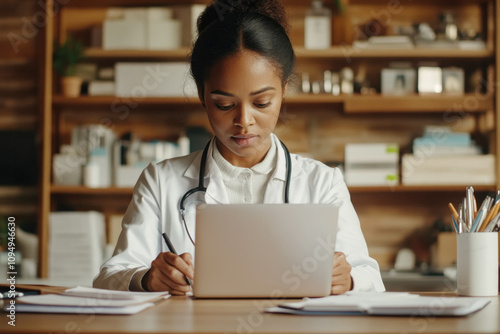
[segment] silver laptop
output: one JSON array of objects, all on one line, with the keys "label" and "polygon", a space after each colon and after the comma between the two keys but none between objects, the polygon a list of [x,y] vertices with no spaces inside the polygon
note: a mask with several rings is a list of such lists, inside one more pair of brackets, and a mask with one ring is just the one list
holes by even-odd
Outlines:
[{"label": "silver laptop", "polygon": [[196,225],[195,274],[193,288],[194,296],[200,298],[254,298],[309,297],[325,296],[330,294],[335,240],[338,216],[338,207],[334,205],[312,204],[267,204],[243,205],[202,205],[197,208]]}]

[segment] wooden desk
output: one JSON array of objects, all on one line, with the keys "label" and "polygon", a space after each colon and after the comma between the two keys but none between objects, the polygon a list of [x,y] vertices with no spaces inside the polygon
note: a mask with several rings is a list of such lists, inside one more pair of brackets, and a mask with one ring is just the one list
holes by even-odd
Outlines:
[{"label": "wooden desk", "polygon": [[[16,327],[9,326],[5,312],[1,317],[0,326],[0,333],[83,333],[101,334],[134,333],[442,333],[500,333],[500,316],[499,297],[495,298],[486,308],[470,316],[457,318],[421,317],[384,317],[362,316],[298,316],[261,313],[262,309],[277,304],[269,300],[194,300],[189,297],[172,297],[138,314],[129,316],[36,314],[16,313]],[[439,314],[439,307],[435,307],[435,314]]]}]

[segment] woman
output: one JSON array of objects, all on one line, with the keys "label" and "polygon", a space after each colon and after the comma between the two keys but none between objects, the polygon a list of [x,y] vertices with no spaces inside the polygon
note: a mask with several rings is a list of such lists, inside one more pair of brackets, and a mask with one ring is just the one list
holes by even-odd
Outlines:
[{"label": "woman", "polygon": [[[286,14],[280,1],[263,1],[239,0],[236,8],[216,2],[208,7],[198,20],[199,37],[194,45],[191,60],[191,70],[198,88],[200,100],[207,113],[215,137],[207,147],[206,171],[204,179],[207,190],[201,195],[205,203],[282,203],[286,176],[285,150],[272,132],[278,120],[288,82],[293,72],[295,57],[287,32]],[[94,282],[95,287],[124,290],[168,291],[174,295],[183,295],[191,290],[184,277],[194,278],[193,258],[194,248],[189,231],[194,231],[193,210],[186,210],[185,227],[179,213],[180,200],[188,190],[196,187],[203,153],[196,152],[187,156],[148,165],[134,188],[134,194],[123,221],[123,228],[113,257],[104,264]],[[340,206],[337,238],[331,293],[340,294],[350,290],[369,291],[384,291],[377,263],[369,257],[358,219],[350,201],[349,194],[339,170],[330,168],[316,161],[291,154],[292,168],[289,203],[333,203]],[[163,231],[168,234],[180,256],[170,253],[160,238]]]}]

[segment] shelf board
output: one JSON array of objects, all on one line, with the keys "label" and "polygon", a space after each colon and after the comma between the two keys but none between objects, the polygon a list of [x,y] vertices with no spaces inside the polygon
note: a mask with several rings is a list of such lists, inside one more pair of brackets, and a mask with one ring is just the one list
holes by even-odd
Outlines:
[{"label": "shelf board", "polygon": [[57,95],[53,97],[53,105],[66,106],[98,106],[116,104],[121,104],[138,103],[144,105],[160,105],[164,104],[171,105],[185,105],[200,104],[199,97],[154,97],[137,99],[124,97],[106,96],[82,96],[74,98]]},{"label": "shelf board", "polygon": [[84,56],[88,59],[98,59],[100,58],[105,59],[110,58],[114,59],[119,58],[152,58],[179,59],[186,60],[190,52],[190,48],[184,48],[173,50],[104,50],[100,48],[89,48],[84,51]]},{"label": "shelf board", "polygon": [[484,59],[493,58],[494,54],[493,50],[484,49],[478,50],[443,49],[426,49],[422,48],[406,49],[393,49],[389,50],[385,49],[359,49],[349,45],[347,46],[335,46],[325,50],[309,50],[302,47],[294,47],[297,58],[341,59],[347,59],[351,58],[355,59],[372,58],[390,58],[413,59],[444,59],[448,58],[459,59]]},{"label": "shelf board", "polygon": [[[467,185],[454,185],[434,186],[420,185],[416,186],[402,185],[398,185],[396,186],[348,186],[349,191],[352,193],[362,194],[363,193],[376,193],[374,192],[387,193],[393,192],[395,193],[418,192],[465,192]],[[476,192],[489,191],[496,192],[496,185],[479,185],[473,187]]]},{"label": "shelf board", "polygon": [[344,113],[361,113],[372,112],[376,113],[405,112],[411,113],[430,112],[462,112],[469,113],[482,112],[494,109],[494,100],[492,95],[482,95],[470,94],[458,95],[436,94],[415,94],[413,95],[390,96],[388,95],[351,95],[345,97],[344,108]]},{"label": "shelf board", "polygon": [[[343,59],[386,58],[415,59],[445,59],[449,58],[458,59],[486,59],[493,58],[494,54],[493,50],[484,49],[480,50],[438,49],[423,49],[419,48],[411,49],[394,49],[390,50],[366,49],[361,49],[350,46],[336,46],[323,50],[310,50],[303,47],[294,47],[295,52],[297,59]],[[157,59],[166,59],[187,60],[190,52],[190,48],[184,47],[184,48],[173,50],[106,50],[99,48],[89,48],[85,50],[84,54],[87,59],[118,59],[122,58]]]},{"label": "shelf board", "polygon": [[[345,113],[369,113],[374,112],[379,113],[402,112],[414,113],[441,112],[463,112],[472,113],[493,110],[493,96],[488,96],[471,94],[459,95],[448,95],[442,94],[393,96],[383,95],[345,95],[335,96],[327,94],[301,94],[286,96],[285,103],[289,105],[316,104],[330,104],[343,103]],[[53,97],[53,104],[60,106],[98,106],[128,104],[132,102],[147,106],[174,105],[196,106],[200,104],[198,97],[169,97],[145,98],[138,101],[128,98],[109,96],[83,96],[75,98],[70,98],[57,95]],[[473,110],[467,106],[474,106]]]},{"label": "shelf board", "polygon": [[83,186],[69,186],[51,185],[51,194],[76,195],[132,195],[133,191],[133,188],[110,187],[106,188],[91,188]]},{"label": "shelf board", "polygon": [[38,194],[38,190],[36,186],[0,186],[0,198],[13,198],[13,197],[17,198],[26,197],[36,197]]},{"label": "shelf board", "polygon": [[335,96],[330,94],[298,94],[296,95],[285,96],[284,102],[287,104],[323,104],[340,103],[344,103],[346,95]]}]

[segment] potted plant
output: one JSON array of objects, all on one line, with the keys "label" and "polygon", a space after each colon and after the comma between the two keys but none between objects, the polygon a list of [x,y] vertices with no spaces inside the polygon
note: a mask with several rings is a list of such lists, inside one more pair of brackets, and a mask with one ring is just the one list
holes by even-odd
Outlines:
[{"label": "potted plant", "polygon": [[69,97],[78,97],[80,94],[82,82],[82,78],[75,76],[75,67],[83,58],[83,48],[82,43],[69,35],[65,42],[54,47],[54,56],[53,61],[54,69],[60,77],[61,83],[61,90],[63,95]]}]

